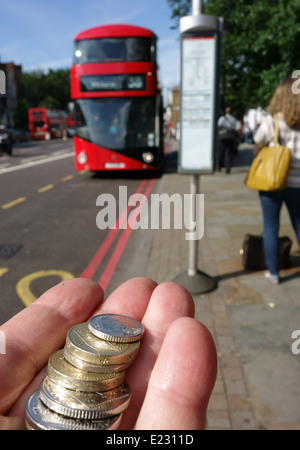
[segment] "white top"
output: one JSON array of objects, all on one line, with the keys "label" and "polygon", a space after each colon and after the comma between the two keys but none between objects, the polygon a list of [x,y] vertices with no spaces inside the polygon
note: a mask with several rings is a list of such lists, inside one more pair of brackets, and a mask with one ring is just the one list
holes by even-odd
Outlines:
[{"label": "white top", "polygon": [[[300,129],[296,130],[288,127],[284,120],[283,115],[279,113],[279,143],[284,146],[289,148],[291,151],[291,159],[287,181],[287,187],[291,187],[300,188]],[[254,143],[264,146],[267,145],[273,145],[273,141],[275,136],[275,129],[274,118],[269,114],[263,121],[254,136]]]},{"label": "white top", "polygon": [[230,129],[234,129],[234,130],[238,131],[240,127],[239,123],[236,118],[229,114],[225,114],[218,119],[218,127],[222,127]]}]

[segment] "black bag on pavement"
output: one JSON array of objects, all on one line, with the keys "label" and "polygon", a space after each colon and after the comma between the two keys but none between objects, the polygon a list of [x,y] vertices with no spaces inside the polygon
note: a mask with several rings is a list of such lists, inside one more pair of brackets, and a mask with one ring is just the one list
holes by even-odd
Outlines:
[{"label": "black bag on pavement", "polygon": [[[267,269],[265,261],[265,257],[263,243],[263,235],[256,235],[246,234],[243,242],[243,246],[240,252],[242,256],[242,263],[245,269],[250,270],[262,270]],[[292,242],[290,238],[286,236],[279,238],[279,265],[280,269],[284,269],[290,267],[290,258],[289,258]]]}]

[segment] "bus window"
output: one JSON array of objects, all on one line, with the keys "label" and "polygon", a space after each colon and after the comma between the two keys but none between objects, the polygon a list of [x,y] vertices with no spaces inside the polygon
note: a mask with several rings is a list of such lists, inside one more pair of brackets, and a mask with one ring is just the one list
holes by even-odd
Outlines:
[{"label": "bus window", "polygon": [[43,122],[45,121],[34,121],[33,124],[34,128],[38,129],[43,127],[45,123]]},{"label": "bus window", "polygon": [[77,41],[75,43],[74,58],[74,64],[92,63],[113,62],[155,62],[156,55],[155,52],[155,39],[144,37],[137,37],[131,38],[127,38],[111,38],[89,39]]},{"label": "bus window", "polygon": [[156,98],[145,98],[132,97],[134,98],[83,99],[77,100],[75,105],[76,111],[76,135],[97,145],[115,150],[120,150],[130,148],[144,148],[154,145],[155,127],[155,110]]}]

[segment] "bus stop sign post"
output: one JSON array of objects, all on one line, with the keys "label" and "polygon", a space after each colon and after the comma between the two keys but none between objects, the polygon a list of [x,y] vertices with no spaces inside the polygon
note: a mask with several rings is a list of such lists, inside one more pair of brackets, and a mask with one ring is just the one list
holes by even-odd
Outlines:
[{"label": "bus stop sign post", "polygon": [[[180,19],[181,47],[181,105],[179,167],[179,172],[191,175],[190,180],[190,189],[193,204],[189,213],[192,225],[197,209],[197,195],[199,191],[200,175],[214,173],[215,167],[217,136],[218,94],[219,86],[220,41],[222,26],[222,19],[215,16],[202,14],[202,0],[193,0],[193,14]],[[175,281],[187,288],[191,294],[202,294],[217,289],[217,281],[212,277],[198,269],[198,239],[189,241],[189,254],[188,271],[176,276]]]}]

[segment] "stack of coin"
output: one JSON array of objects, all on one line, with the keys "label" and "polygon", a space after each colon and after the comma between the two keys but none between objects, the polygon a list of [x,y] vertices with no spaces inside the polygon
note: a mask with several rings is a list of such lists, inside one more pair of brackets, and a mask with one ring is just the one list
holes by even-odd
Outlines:
[{"label": "stack of coin", "polygon": [[44,379],[39,390],[30,396],[27,401],[25,413],[25,421],[27,429],[36,430],[96,430],[117,429],[120,423],[122,414],[129,405],[131,394],[130,388],[125,379],[126,370],[132,363],[138,354],[141,338],[144,332],[144,328],[142,324],[134,319],[125,316],[113,314],[103,314],[92,317],[89,322],[76,325],[68,331],[64,347],[51,355],[48,361],[47,375]]}]

